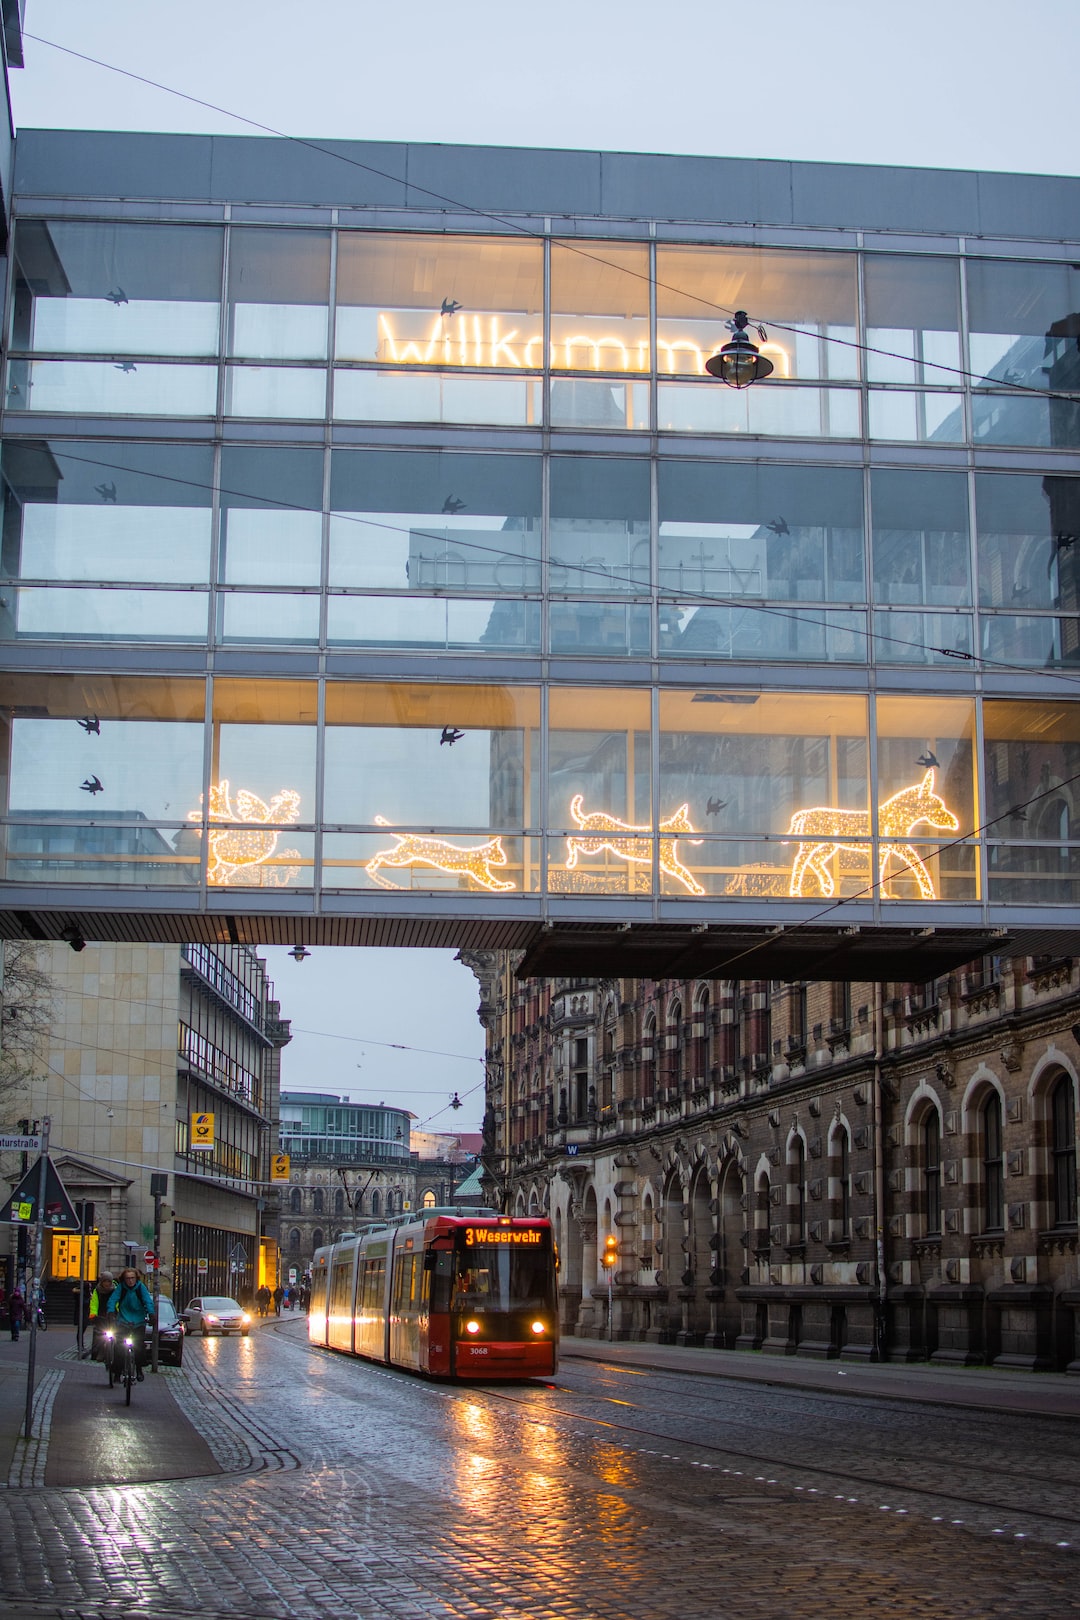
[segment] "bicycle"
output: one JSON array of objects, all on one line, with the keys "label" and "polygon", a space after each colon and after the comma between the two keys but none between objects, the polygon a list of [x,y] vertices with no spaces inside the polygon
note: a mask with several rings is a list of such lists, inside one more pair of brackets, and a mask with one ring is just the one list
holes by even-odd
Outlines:
[{"label": "bicycle", "polygon": [[36,1308],[36,1323],[38,1331],[45,1332],[48,1328],[48,1323],[45,1314],[44,1307],[39,1303]]},{"label": "bicycle", "polygon": [[119,1340],[116,1330],[110,1329],[105,1331],[105,1354],[110,1389],[120,1382],[125,1387],[125,1404],[130,1406],[132,1389],[138,1377],[133,1335],[127,1332]]}]

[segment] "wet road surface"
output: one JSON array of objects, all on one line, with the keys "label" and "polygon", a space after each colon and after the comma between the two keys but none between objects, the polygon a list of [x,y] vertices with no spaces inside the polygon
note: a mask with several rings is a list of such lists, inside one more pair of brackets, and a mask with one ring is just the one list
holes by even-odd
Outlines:
[{"label": "wet road surface", "polygon": [[303,1321],[285,1321],[246,1339],[190,1339],[182,1372],[166,1372],[169,1393],[199,1429],[221,1472],[207,1478],[116,1487],[11,1489],[0,1493],[0,1584],[36,1612],[279,1620],[375,1620],[384,1616],[607,1620],[902,1616],[1050,1619],[1079,1614],[1080,1424],[1076,1420],[959,1410],[640,1369],[569,1357],[551,1384],[465,1388],[435,1385],[306,1346]]}]

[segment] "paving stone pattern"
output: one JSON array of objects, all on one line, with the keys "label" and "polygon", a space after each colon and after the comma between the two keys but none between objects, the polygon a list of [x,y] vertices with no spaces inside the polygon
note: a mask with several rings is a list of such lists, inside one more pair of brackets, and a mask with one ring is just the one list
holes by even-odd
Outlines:
[{"label": "paving stone pattern", "polygon": [[299,1322],[241,1340],[189,1341],[182,1373],[170,1385],[223,1466],[230,1457],[239,1471],[202,1480],[91,1489],[15,1488],[0,1494],[0,1590],[23,1601],[8,1614],[136,1620],[160,1615],[261,1620],[459,1620],[778,1620],[882,1616],[938,1620],[1055,1620],[1079,1614],[1076,1552],[1058,1542],[1080,1539],[1076,1424],[835,1397],[568,1361],[552,1385],[468,1389],[436,1386],[306,1347]]}]

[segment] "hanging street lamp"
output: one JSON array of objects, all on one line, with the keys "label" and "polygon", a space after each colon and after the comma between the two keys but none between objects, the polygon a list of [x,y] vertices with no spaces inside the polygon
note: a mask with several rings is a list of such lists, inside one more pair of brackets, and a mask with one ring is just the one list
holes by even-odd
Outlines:
[{"label": "hanging street lamp", "polygon": [[[746,331],[749,321],[746,311],[738,311],[728,325],[733,334],[732,339],[705,363],[705,370],[732,388],[742,389],[771,375],[774,369],[773,363],[763,356],[747,335]],[[757,331],[763,342],[768,337],[763,327],[758,326]]]}]

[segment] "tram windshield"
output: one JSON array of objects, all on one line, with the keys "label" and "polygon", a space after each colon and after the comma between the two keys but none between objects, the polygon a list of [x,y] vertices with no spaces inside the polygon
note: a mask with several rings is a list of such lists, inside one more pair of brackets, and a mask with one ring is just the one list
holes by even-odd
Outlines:
[{"label": "tram windshield", "polygon": [[554,1308],[554,1279],[550,1246],[546,1244],[535,1249],[516,1250],[478,1245],[458,1254],[452,1300],[453,1308],[478,1314],[522,1310],[550,1310]]}]

